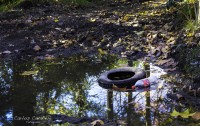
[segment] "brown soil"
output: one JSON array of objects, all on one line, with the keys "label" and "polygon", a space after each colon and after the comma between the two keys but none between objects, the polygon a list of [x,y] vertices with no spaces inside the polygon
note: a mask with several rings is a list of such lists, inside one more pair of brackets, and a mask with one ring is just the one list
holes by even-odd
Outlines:
[{"label": "brown soil", "polygon": [[172,48],[176,43],[178,36],[173,30],[176,30],[176,23],[171,19],[175,16],[173,12],[166,12],[166,8],[163,1],[149,1],[141,3],[120,2],[112,3],[108,3],[104,6],[93,6],[77,8],[71,8],[61,5],[46,5],[22,9],[18,9],[4,13],[0,13],[0,55],[2,58],[23,59],[31,58],[40,59],[59,57],[64,57],[76,54],[86,54],[105,53],[103,54],[113,53],[123,57],[127,57],[131,59],[145,57],[148,59],[154,60],[154,58],[161,57],[161,59],[167,59]]}]

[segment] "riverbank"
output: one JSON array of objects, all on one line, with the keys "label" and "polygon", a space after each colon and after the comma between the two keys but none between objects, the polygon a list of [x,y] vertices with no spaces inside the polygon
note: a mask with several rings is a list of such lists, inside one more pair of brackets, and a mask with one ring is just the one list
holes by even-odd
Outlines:
[{"label": "riverbank", "polygon": [[3,59],[30,59],[40,60],[51,59],[59,57],[66,57],[77,54],[93,54],[98,53],[103,54],[113,54],[133,60],[141,58],[148,61],[154,62],[158,65],[165,66],[170,71],[176,70],[177,62],[172,58],[173,52],[176,52],[177,47],[184,46],[194,46],[198,45],[198,39],[194,39],[194,36],[188,36],[186,32],[178,26],[181,21],[176,20],[176,11],[166,9],[166,1],[149,1],[138,3],[122,2],[109,3],[105,5],[93,5],[86,7],[69,8],[61,4],[52,4],[37,6],[28,8],[18,8],[8,12],[0,13],[0,29],[1,27],[0,36],[0,57]]}]

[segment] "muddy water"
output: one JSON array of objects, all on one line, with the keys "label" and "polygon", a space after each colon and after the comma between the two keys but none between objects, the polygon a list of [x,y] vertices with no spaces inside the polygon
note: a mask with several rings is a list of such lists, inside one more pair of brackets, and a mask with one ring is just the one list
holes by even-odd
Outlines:
[{"label": "muddy water", "polygon": [[[82,56],[75,56],[67,59],[59,59],[52,61],[44,61],[38,62],[24,61],[19,63],[15,63],[11,61],[2,61],[0,65],[0,126],[9,125],[19,126],[28,125],[47,124],[60,123],[59,119],[53,122],[49,114],[60,114],[78,118],[86,117],[91,118],[102,119],[105,124],[111,122],[120,124],[133,126],[144,125],[175,125],[179,124],[182,125],[193,124],[197,123],[190,119],[175,118],[170,115],[177,106],[176,101],[167,98],[165,95],[173,89],[171,85],[167,83],[165,79],[160,78],[158,84],[154,85],[149,89],[142,90],[138,90],[134,92],[123,92],[104,89],[98,85],[97,80],[101,73],[111,69],[126,66],[139,67],[145,69],[148,77],[154,75],[159,77],[167,74],[164,70],[152,64],[145,63],[141,61],[131,61],[124,59],[120,59],[114,56],[92,56],[88,57]],[[91,123],[89,121],[88,123],[78,124],[79,125],[86,125]],[[65,125],[73,125],[69,123],[65,123]],[[183,109],[187,109],[185,105]]]}]

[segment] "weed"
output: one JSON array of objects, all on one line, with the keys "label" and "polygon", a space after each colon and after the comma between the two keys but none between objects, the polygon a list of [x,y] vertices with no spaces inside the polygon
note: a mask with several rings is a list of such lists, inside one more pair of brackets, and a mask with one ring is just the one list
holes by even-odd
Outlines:
[{"label": "weed", "polygon": [[198,25],[195,20],[187,20],[185,23],[184,28],[188,34],[189,36],[189,37],[194,35],[195,31],[198,29]]},{"label": "weed", "polygon": [[25,0],[11,0],[7,1],[3,0],[1,2],[2,4],[0,6],[0,12],[2,12],[7,11],[11,9],[19,4]]}]

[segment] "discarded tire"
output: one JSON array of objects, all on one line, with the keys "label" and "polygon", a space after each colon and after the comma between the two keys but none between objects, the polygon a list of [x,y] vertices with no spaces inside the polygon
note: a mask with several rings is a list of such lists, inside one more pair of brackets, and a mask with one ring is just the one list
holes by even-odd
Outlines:
[{"label": "discarded tire", "polygon": [[131,88],[131,86],[133,86],[136,82],[137,81],[146,77],[146,74],[144,70],[138,68],[128,67],[123,67],[121,68],[110,70],[104,73],[99,77],[98,82],[100,86],[107,89],[111,89],[113,86],[113,84],[119,88],[125,88],[123,87]]}]

